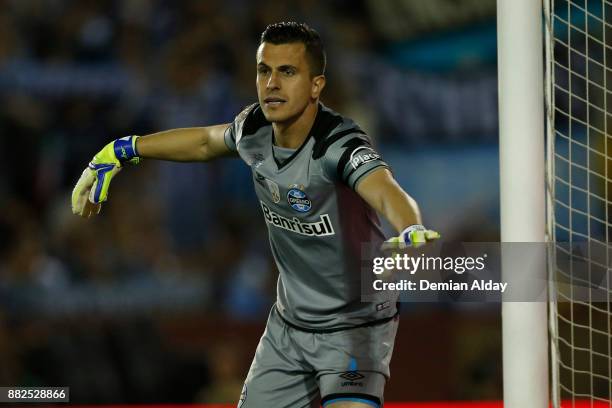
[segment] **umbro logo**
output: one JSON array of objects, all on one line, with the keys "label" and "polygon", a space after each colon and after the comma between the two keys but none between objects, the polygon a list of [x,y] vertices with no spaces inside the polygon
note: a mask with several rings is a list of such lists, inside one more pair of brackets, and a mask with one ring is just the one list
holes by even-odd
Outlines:
[{"label": "umbro logo", "polygon": [[357,362],[354,357],[350,359],[347,371],[338,376],[346,380],[340,384],[343,387],[363,387],[363,382],[356,382],[365,378],[366,377],[357,371]]},{"label": "umbro logo", "polygon": [[350,381],[354,381],[359,380],[365,378],[365,376],[356,371],[348,371],[339,375],[340,377]]}]

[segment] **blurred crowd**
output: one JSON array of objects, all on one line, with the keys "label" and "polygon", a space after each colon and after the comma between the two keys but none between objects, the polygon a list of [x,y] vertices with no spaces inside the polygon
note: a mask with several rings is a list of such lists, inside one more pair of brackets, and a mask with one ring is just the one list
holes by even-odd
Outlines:
[{"label": "blurred crowd", "polygon": [[[427,32],[427,16],[421,13],[418,28],[405,33],[388,28],[374,1],[302,0],[293,2],[232,0],[199,1],[141,0],[0,0],[0,233],[0,374],[0,385],[71,385],[75,402],[136,402],[227,401],[238,395],[245,366],[236,355],[242,344],[222,341],[205,349],[179,343],[175,329],[162,322],[208,316],[236,321],[263,321],[273,299],[276,275],[269,253],[265,227],[257,208],[248,168],[238,160],[224,160],[205,165],[144,162],[138,169],[127,168],[114,180],[109,199],[98,219],[81,220],[70,213],[70,190],[93,154],[112,139],[130,134],[145,134],[164,129],[230,122],[239,109],[255,100],[254,57],[261,31],[270,23],[285,20],[305,21],[320,32],[328,51],[328,83],[323,100],[330,107],[357,120],[384,148],[399,152],[432,145],[491,143],[496,139],[495,76],[488,53],[456,62],[459,70],[432,75],[406,66],[405,54],[416,44],[413,36]],[[495,13],[490,1],[475,10],[477,22],[488,21]],[[470,24],[469,12],[452,25]],[[437,19],[430,31],[435,34],[441,23]],[[207,331],[198,325],[191,333]]]}]

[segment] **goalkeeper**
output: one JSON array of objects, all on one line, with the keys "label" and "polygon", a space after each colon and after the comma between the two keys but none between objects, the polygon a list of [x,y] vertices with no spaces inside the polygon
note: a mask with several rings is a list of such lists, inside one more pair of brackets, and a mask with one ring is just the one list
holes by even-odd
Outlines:
[{"label": "goalkeeper", "polygon": [[83,173],[72,194],[72,211],[86,218],[99,213],[101,204],[108,199],[110,180],[128,163],[135,164],[142,158],[182,162],[207,161],[224,156],[239,156],[251,169],[256,192],[268,229],[271,249],[279,270],[277,297],[245,382],[238,406],[244,408],[290,408],[316,406],[318,399],[325,408],[381,407],[398,322],[397,295],[389,292],[380,302],[360,302],[361,243],[380,245],[385,241],[376,212],[382,214],[400,234],[394,241],[407,246],[419,246],[439,235],[422,227],[417,204],[395,181],[387,165],[373,148],[369,138],[354,122],[324,106],[318,99],[325,86],[325,54],[319,35],[305,24],[279,23],[268,26],[262,35],[256,58],[258,102],[244,109],[232,123],[205,127],[176,129],[141,137],[129,136],[111,142],[96,155]]}]

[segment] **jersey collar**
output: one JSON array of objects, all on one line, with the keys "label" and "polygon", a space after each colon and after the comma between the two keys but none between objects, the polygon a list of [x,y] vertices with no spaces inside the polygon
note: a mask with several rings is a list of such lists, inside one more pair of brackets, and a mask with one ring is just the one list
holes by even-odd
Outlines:
[{"label": "jersey collar", "polygon": [[[318,141],[324,139],[335,128],[342,123],[342,119],[339,115],[335,115],[320,102],[319,101],[318,106],[317,114],[308,135],[302,143],[299,148],[295,150],[291,156],[282,161],[277,159],[274,154],[274,150],[272,145],[272,155],[279,169],[280,170],[287,166],[301,151],[307,144],[311,137]],[[271,143],[274,145],[274,136],[272,131]]]}]

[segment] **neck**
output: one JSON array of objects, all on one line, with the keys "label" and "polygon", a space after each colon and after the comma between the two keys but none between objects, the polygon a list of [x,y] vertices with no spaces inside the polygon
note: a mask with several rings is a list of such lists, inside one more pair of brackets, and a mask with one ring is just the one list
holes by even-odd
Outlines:
[{"label": "neck", "polygon": [[274,132],[275,142],[277,146],[294,149],[299,148],[303,143],[307,137],[314,123],[318,110],[318,102],[309,104],[302,113],[298,116],[285,122],[275,122],[272,124]]}]

